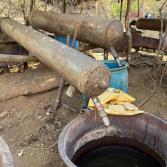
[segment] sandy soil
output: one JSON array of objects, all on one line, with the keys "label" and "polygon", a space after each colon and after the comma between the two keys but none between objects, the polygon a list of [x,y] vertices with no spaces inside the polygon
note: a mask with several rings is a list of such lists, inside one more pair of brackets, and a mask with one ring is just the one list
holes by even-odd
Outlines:
[{"label": "sandy soil", "polygon": [[[75,113],[61,106],[56,114],[56,118],[54,123],[48,118],[53,114],[54,110],[56,94],[57,90],[53,90],[48,92],[36,95],[30,96],[21,96],[17,98],[7,101],[0,103],[0,133],[4,138],[7,142],[10,147],[14,160],[15,166],[18,167],[64,167],[63,163],[60,158],[58,153],[57,144],[58,137],[62,129],[68,122],[80,113]],[[151,94],[153,87],[153,83],[149,78],[147,74],[147,67],[141,67],[139,68],[131,68],[129,71],[129,93],[136,98],[136,105],[138,104],[147,97]],[[155,114],[167,119],[167,115],[166,111],[167,105],[166,101],[167,97],[167,89],[157,87],[155,95],[141,108],[144,110]],[[63,102],[73,108],[79,111],[82,101],[79,92],[75,97],[71,98],[67,97],[64,93]],[[42,128],[44,124],[44,128]]]}]

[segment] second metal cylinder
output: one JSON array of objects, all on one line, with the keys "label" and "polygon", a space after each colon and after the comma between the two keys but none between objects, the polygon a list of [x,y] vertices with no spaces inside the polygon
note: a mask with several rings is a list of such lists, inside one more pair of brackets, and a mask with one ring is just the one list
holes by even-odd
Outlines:
[{"label": "second metal cylinder", "polygon": [[123,38],[123,26],[121,22],[120,21],[112,20],[100,17],[88,16],[81,15],[63,14],[56,13],[52,12],[32,11],[29,15],[28,20],[30,25],[36,29],[40,29],[56,34],[61,35],[65,35],[65,37],[68,32],[73,37],[76,27],[78,27],[77,35],[77,39],[80,41],[99,47],[105,48],[109,48],[114,45],[120,40]]}]

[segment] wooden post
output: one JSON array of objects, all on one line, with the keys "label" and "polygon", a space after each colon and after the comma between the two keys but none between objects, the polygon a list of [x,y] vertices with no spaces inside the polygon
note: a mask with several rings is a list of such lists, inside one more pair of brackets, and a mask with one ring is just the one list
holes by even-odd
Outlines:
[{"label": "wooden post", "polygon": [[61,12],[66,13],[66,0],[63,0],[63,11]]},{"label": "wooden post", "polygon": [[121,0],[120,4],[121,2],[120,7],[120,21],[122,21],[122,12],[123,4],[123,0]]},{"label": "wooden post", "polygon": [[138,19],[140,16],[140,0],[137,0],[138,6]]},{"label": "wooden post", "polygon": [[95,1],[96,5],[96,16],[98,13],[98,1],[97,0]]},{"label": "wooden post", "polygon": [[129,20],[131,8],[131,3],[132,1],[131,0],[127,0],[127,8],[126,12],[125,21],[126,34],[128,38],[128,49],[127,60],[128,62],[131,56],[132,41],[132,36],[130,30],[129,24]]}]

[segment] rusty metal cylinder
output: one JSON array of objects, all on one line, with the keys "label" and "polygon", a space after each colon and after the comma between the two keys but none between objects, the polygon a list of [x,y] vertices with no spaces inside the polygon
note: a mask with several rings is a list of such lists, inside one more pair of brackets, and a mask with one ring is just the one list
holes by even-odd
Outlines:
[{"label": "rusty metal cylinder", "polygon": [[[138,19],[136,23],[136,27],[139,29],[146,30],[157,31],[161,31],[161,20],[159,19]],[[163,30],[164,32],[167,24],[167,19],[163,19],[163,23],[164,21],[163,26]]]},{"label": "rusty metal cylinder", "polygon": [[[109,119],[112,125],[107,128],[104,126],[102,120],[96,118],[96,112],[91,112],[90,114],[86,114],[78,117],[73,120],[68,124],[66,126],[61,133],[58,142],[58,149],[61,157],[66,167],[77,167],[77,165],[75,164],[77,156],[80,157],[84,157],[90,151],[95,151],[96,149],[100,149],[105,147],[116,146],[122,146],[132,148],[138,151],[142,152],[146,155],[150,156],[153,159],[161,164],[160,166],[165,167],[167,164],[167,121],[165,121],[159,117],[150,114],[145,112],[144,113],[131,116],[123,115],[108,115]],[[100,166],[109,166],[107,162],[102,159],[101,154],[98,154],[102,160],[96,162],[100,162]],[[90,160],[93,161],[93,157],[91,155]],[[123,164],[119,166],[125,166]],[[104,152],[102,153],[106,156]],[[110,164],[113,166],[113,163]],[[87,166],[91,166],[90,164]],[[115,156],[116,161],[117,160]]]},{"label": "rusty metal cylinder", "polygon": [[111,72],[103,65],[97,61],[80,52],[65,45],[31,28],[21,24],[9,18],[5,18],[1,20],[0,25],[1,30],[11,37],[25,48],[35,55],[39,60],[54,70],[61,74],[63,78],[67,80],[76,88],[81,92],[91,97],[97,96],[103,92],[108,88],[111,77]]},{"label": "rusty metal cylinder", "polygon": [[28,20],[30,25],[36,29],[39,29],[47,31],[58,35],[62,35],[66,36],[68,32],[71,36],[74,36],[74,33],[76,29],[76,27],[78,27],[77,34],[77,39],[80,41],[99,47],[105,48],[109,48],[115,44],[120,40],[123,38],[123,26],[121,22],[120,21],[112,20],[100,17],[88,16],[81,15],[63,14],[56,13],[50,12],[36,11],[32,11],[29,15]]}]

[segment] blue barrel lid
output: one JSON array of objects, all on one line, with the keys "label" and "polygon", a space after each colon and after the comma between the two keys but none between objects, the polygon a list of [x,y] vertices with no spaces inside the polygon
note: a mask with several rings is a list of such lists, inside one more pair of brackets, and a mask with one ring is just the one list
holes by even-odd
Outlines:
[{"label": "blue barrel lid", "polygon": [[114,60],[103,60],[102,63],[108,67],[112,72],[121,70],[126,69],[128,68],[129,64],[128,63],[124,61],[120,61],[123,66],[119,67],[116,61]]}]

